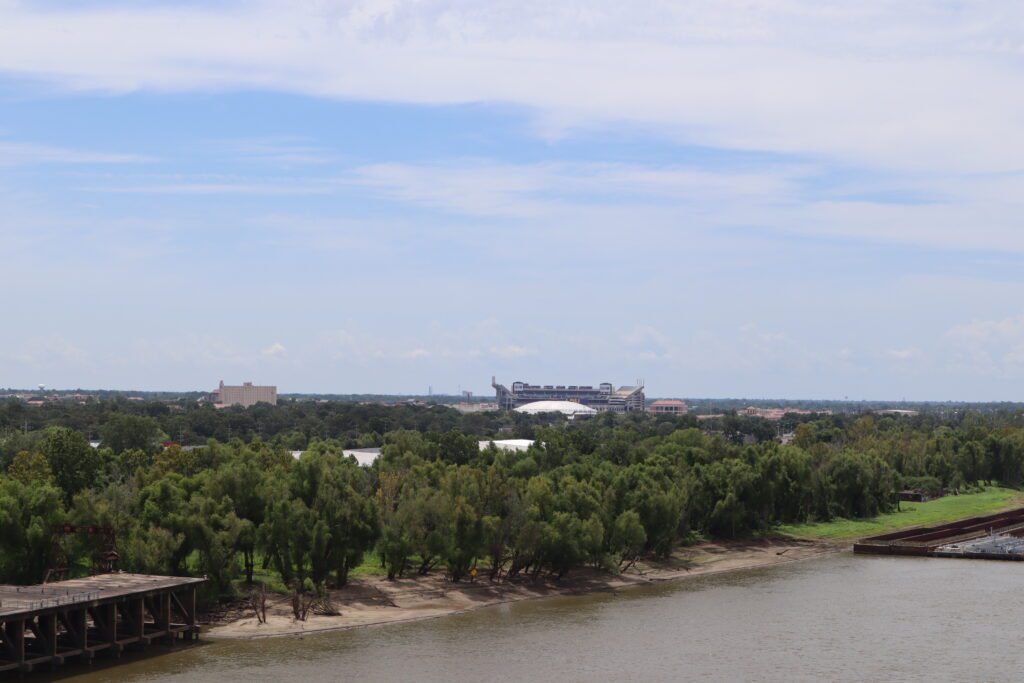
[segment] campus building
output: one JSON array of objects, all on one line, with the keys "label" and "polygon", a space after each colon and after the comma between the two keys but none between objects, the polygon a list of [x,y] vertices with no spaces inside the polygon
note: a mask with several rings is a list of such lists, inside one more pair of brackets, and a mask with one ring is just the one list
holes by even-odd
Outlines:
[{"label": "campus building", "polygon": [[211,393],[211,400],[215,407],[221,408],[235,405],[245,407],[249,407],[261,403],[268,403],[276,406],[277,398],[277,386],[260,386],[254,385],[250,382],[246,382],[239,386],[225,385],[222,379],[218,388]]},{"label": "campus building", "polygon": [[737,411],[737,415],[760,418],[768,420],[780,420],[787,415],[807,416],[808,415],[828,415],[832,414],[832,410],[811,410],[792,408],[760,407],[749,406],[745,408]]},{"label": "campus building", "polygon": [[663,415],[686,415],[688,412],[688,404],[684,401],[677,399],[662,399],[653,401],[647,408],[648,413]]},{"label": "campus building", "polygon": [[524,405],[540,401],[567,401],[581,404],[600,412],[643,412],[645,407],[644,385],[640,383],[636,386],[622,386],[617,389],[610,383],[602,383],[596,386],[588,385],[535,385],[519,381],[513,383],[510,388],[500,384],[492,376],[492,386],[495,390],[498,408],[502,410],[513,410]]}]

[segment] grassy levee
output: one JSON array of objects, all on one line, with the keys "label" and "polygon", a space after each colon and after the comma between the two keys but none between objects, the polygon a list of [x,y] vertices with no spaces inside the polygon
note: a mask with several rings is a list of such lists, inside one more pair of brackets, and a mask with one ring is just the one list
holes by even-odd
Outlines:
[{"label": "grassy levee", "polygon": [[828,522],[780,526],[775,530],[782,535],[805,539],[836,540],[851,540],[890,532],[912,527],[940,524],[970,517],[984,515],[1024,506],[1024,492],[1000,487],[986,487],[984,491],[968,495],[948,496],[924,503],[902,502],[900,511],[881,515],[870,519],[838,519]]}]

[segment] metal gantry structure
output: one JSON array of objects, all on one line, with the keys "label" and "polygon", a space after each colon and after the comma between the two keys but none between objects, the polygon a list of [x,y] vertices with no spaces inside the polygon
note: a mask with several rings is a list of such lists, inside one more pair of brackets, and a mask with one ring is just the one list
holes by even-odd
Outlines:
[{"label": "metal gantry structure", "polygon": [[53,528],[53,564],[47,572],[44,582],[63,581],[69,578],[71,554],[67,546],[70,540],[76,537],[87,538],[93,544],[91,575],[116,572],[118,568],[119,556],[116,545],[116,534],[113,528],[105,526],[63,524]]}]

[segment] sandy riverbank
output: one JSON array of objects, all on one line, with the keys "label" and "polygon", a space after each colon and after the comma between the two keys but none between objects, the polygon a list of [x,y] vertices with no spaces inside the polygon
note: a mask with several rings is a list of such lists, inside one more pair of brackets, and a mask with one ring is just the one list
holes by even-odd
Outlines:
[{"label": "sandy riverbank", "polygon": [[492,584],[485,579],[470,583],[449,584],[440,574],[392,581],[377,577],[357,579],[341,590],[332,591],[332,601],[341,614],[335,617],[310,614],[306,623],[293,620],[289,598],[273,595],[268,605],[267,623],[259,624],[251,612],[236,618],[229,618],[204,628],[204,637],[244,639],[283,636],[299,636],[310,633],[440,617],[508,602],[606,590],[617,590],[634,586],[803,560],[837,551],[841,546],[819,542],[788,540],[760,540],[741,542],[707,543],[680,549],[667,562],[641,563],[624,574],[615,576],[593,570],[577,570],[559,582],[527,580]]}]

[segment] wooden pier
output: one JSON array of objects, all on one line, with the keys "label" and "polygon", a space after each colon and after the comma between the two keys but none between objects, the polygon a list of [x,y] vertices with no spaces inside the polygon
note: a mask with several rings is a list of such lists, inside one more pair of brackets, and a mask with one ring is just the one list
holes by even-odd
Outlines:
[{"label": "wooden pier", "polygon": [[112,573],[34,586],[0,586],[0,676],[42,669],[52,670],[70,660],[89,661],[98,655],[118,657],[127,647],[142,647],[155,642],[173,643],[177,640],[192,640],[198,637],[199,629],[196,619],[196,590],[206,579]]}]

